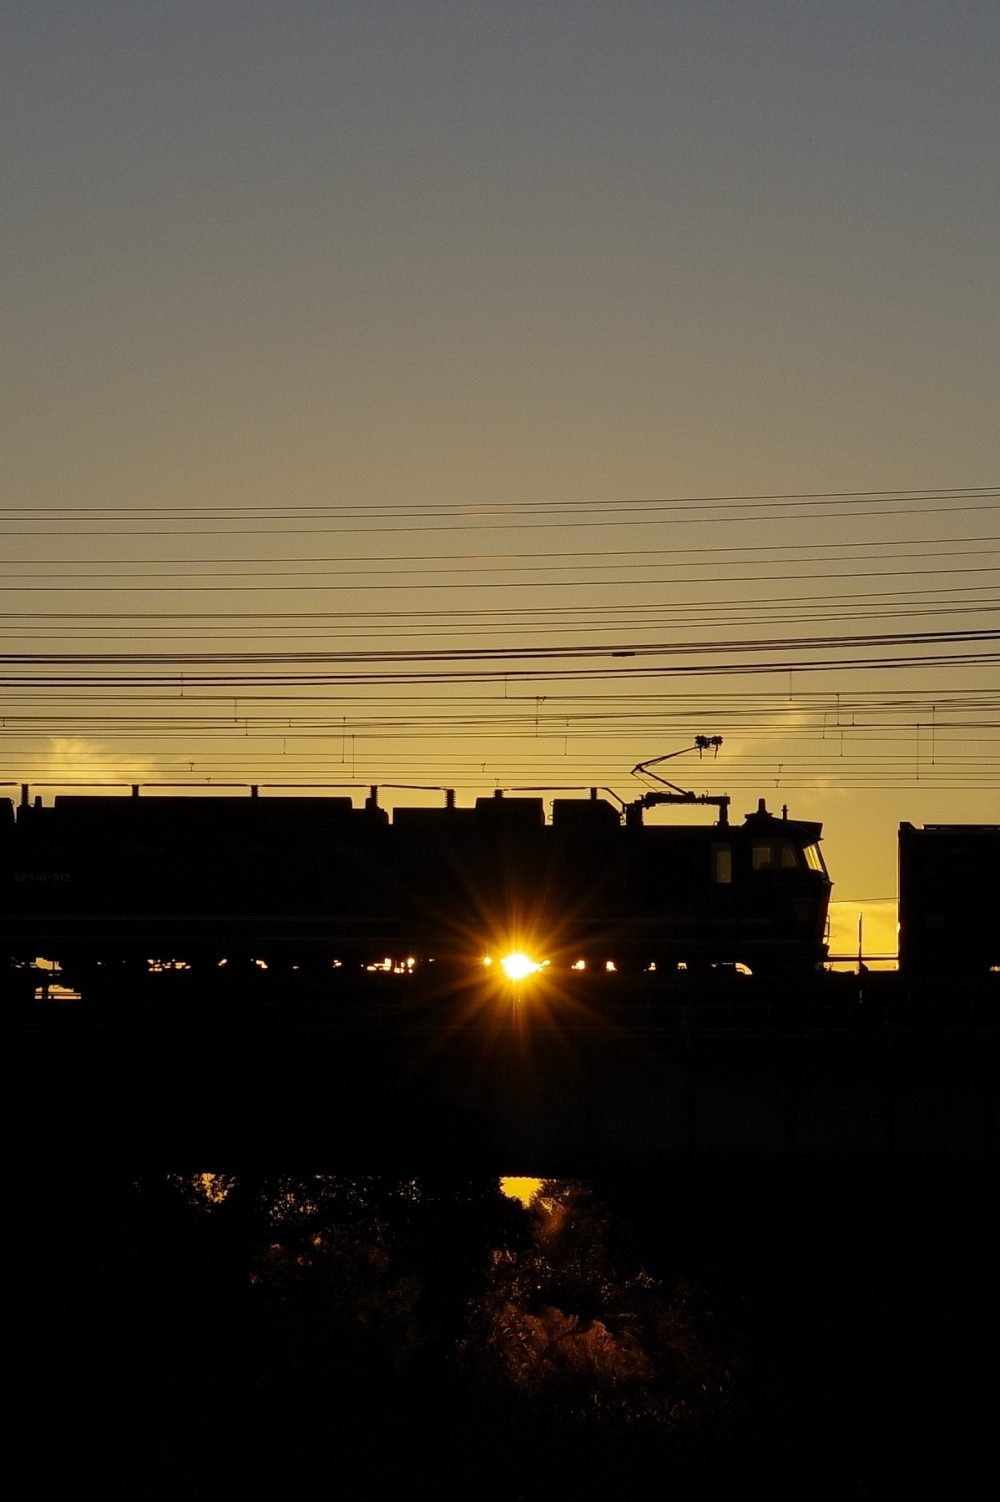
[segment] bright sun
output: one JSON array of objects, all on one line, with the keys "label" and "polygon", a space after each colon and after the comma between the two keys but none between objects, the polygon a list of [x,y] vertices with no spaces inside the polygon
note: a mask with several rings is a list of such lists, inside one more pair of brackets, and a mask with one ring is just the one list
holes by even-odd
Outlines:
[{"label": "bright sun", "polygon": [[515,981],[524,979],[542,968],[541,964],[533,960],[527,955],[521,952],[516,952],[502,958],[500,962],[501,966],[508,978]]}]

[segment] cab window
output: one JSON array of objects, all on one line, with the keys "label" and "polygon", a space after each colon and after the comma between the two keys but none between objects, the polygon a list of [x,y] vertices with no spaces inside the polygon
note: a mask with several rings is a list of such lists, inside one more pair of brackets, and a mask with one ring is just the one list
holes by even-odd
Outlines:
[{"label": "cab window", "polygon": [[808,868],[812,870],[826,874],[825,864],[818,844],[813,843],[806,846],[803,852]]},{"label": "cab window", "polygon": [[732,880],[732,852],[730,844],[720,844],[712,845],[712,881],[716,884],[730,884]]},{"label": "cab window", "polygon": [[796,849],[790,841],[779,839],[764,841],[755,841],[752,850],[752,867],[756,871],[787,869],[796,869],[799,864]]}]

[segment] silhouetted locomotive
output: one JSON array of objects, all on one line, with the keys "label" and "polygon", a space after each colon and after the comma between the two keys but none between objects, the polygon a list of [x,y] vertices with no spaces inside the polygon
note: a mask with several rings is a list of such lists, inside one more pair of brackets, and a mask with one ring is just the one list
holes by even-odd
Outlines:
[{"label": "silhouetted locomotive", "polygon": [[[42,956],[60,965],[65,982],[85,988],[109,973],[166,966],[213,972],[223,965],[352,975],[376,967],[417,970],[431,964],[472,976],[485,963],[520,953],[527,964],[569,969],[693,971],[744,966],[754,973],[807,974],[822,964],[830,884],[819,848],[822,825],[768,813],[763,801],[739,826],[728,823],[728,799],[651,791],[622,809],[593,789],[589,797],[556,797],[547,823],[542,798],[496,794],[462,807],[397,807],[389,818],[373,788],[362,808],[339,796],[140,795],[59,795],[49,807],[23,789],[20,806],[0,799],[0,957],[15,974]],[[647,824],[643,811],[659,803],[715,803],[719,821],[709,826]]]}]

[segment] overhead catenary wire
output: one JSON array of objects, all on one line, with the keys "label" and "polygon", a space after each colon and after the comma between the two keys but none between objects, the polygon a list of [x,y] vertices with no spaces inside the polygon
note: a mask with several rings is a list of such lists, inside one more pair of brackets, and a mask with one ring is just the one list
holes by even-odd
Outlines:
[{"label": "overhead catenary wire", "polygon": [[135,653],[0,653],[0,665],[53,663],[66,664],[204,663],[296,662],[308,665],[318,662],[456,662],[508,660],[513,663],[547,658],[558,661],[582,657],[674,656],[683,653],[741,653],[882,647],[893,645],[923,646],[935,643],[961,644],[1000,641],[1000,628],[941,631],[845,634],[815,637],[759,638],[736,641],[697,640],[684,642],[628,643],[604,643],[581,646],[548,645],[518,648],[454,648],[446,651],[386,649],[284,653],[275,652]]},{"label": "overhead catenary wire", "polygon": [[[28,604],[28,594],[60,595],[56,608],[0,612],[9,657],[0,709],[2,755],[32,769],[71,761],[100,744],[164,760],[184,778],[299,766],[325,778],[338,757],[360,755],[357,769],[382,781],[451,766],[462,787],[500,779],[551,780],[553,768],[612,781],[636,736],[643,756],[712,704],[743,736],[739,770],[725,769],[733,788],[777,775],[787,787],[825,776],[845,787],[904,785],[914,773],[957,788],[1000,783],[997,698],[955,689],[995,677],[998,663],[989,632],[1000,606],[993,564],[1000,535],[934,520],[1000,508],[1000,489],[894,491],[467,504],[157,506],[16,508],[0,511],[0,530],[8,535],[7,600]],[[848,751],[810,752],[853,682],[856,726],[836,728]],[[621,528],[620,548],[565,548],[559,529]],[[926,768],[912,753],[928,714],[938,714],[936,762]],[[392,544],[389,532],[448,532],[437,550]],[[792,675],[819,695],[779,702],[775,684]],[[17,562],[18,537],[34,528],[45,544]],[[767,765],[776,735],[800,770]],[[972,755],[941,739],[980,736]],[[731,534],[714,543],[703,528],[729,524]],[[123,558],[112,544],[125,536],[136,540]],[[359,548],[348,540],[364,533],[376,546]],[[637,654],[604,663],[601,652]]]}]

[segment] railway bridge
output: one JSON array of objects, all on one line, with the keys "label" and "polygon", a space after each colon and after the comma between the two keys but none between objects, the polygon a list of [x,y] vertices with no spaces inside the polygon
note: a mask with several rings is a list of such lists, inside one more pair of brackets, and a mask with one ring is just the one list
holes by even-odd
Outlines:
[{"label": "railway bridge", "polygon": [[818,1165],[831,1163],[984,1162],[999,1152],[1000,980],[906,983],[900,975],[817,976],[814,982],[700,981],[656,987],[654,976],[501,985],[490,982],[447,990],[417,984],[413,976],[378,975],[334,990],[236,981],[194,994],[172,981],[87,1002],[71,998],[11,1001],[1,1011],[8,1130],[22,1135],[37,1122],[65,1150],[204,1163],[256,1158],[343,1167],[410,1166],[429,1160],[505,1173],[560,1174],[647,1165]]}]

